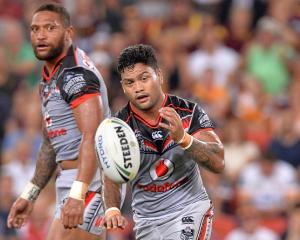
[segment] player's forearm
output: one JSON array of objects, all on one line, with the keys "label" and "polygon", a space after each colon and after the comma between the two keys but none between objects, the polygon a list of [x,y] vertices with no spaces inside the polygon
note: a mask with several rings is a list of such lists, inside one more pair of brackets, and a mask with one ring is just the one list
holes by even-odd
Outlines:
[{"label": "player's forearm", "polygon": [[92,181],[96,172],[98,166],[97,166],[95,150],[94,145],[94,135],[88,136],[83,135],[82,138],[82,142],[80,148],[79,158],[78,160],[79,162],[77,179],[75,180],[83,182],[89,185]]},{"label": "player's forearm", "polygon": [[81,144],[80,146],[78,162],[78,170],[77,181],[84,183],[84,185],[89,185],[92,181],[98,167],[96,159],[95,147],[95,143],[94,136],[95,138],[95,133],[99,124],[103,118],[101,98],[97,96],[89,99],[85,101],[73,110],[77,125],[82,134]]},{"label": "player's forearm", "polygon": [[34,175],[31,181],[32,183],[36,185],[41,189],[43,189],[46,185],[50,179],[56,169],[57,165],[56,160],[55,162],[56,155],[54,150],[50,143],[49,139],[48,139],[46,130],[44,130],[43,133],[43,143],[38,154],[37,159],[35,171]]},{"label": "player's forearm", "polygon": [[104,202],[104,205],[105,209],[112,208],[110,207],[115,207],[119,208],[120,206],[121,199],[120,190],[120,186],[119,184],[112,181],[108,178],[105,176],[103,176],[103,183],[102,194]]},{"label": "player's forearm", "polygon": [[186,150],[185,151],[196,161],[202,166],[211,171],[215,173],[219,173],[223,171],[225,165],[224,158],[224,149],[222,143],[212,142],[207,142],[201,141],[195,138],[194,137],[192,145]]}]

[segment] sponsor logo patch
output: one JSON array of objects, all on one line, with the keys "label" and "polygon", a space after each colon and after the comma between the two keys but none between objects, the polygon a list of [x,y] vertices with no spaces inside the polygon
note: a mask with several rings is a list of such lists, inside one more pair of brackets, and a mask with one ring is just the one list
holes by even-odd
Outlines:
[{"label": "sponsor logo patch", "polygon": [[189,228],[191,227],[187,227],[181,231],[180,239],[183,240],[193,240],[194,236],[194,229]]},{"label": "sponsor logo patch", "polygon": [[139,185],[137,186],[145,191],[150,192],[165,192],[175,188],[177,188],[184,184],[188,179],[189,178],[185,177],[183,178],[178,180],[178,181],[171,183],[167,182],[163,184],[160,185],[156,184],[149,184],[145,185],[141,184],[137,184]]},{"label": "sponsor logo patch", "polygon": [[170,177],[174,170],[174,164],[171,160],[167,159],[161,158],[152,165],[150,169],[150,175],[153,180],[158,181],[162,181],[167,179]]},{"label": "sponsor logo patch", "polygon": [[67,130],[63,128],[59,129],[57,129],[49,131],[48,133],[48,137],[51,139],[56,137],[63,136],[67,134]]},{"label": "sponsor logo patch", "polygon": [[162,131],[154,131],[153,133],[152,131],[152,136],[153,140],[161,140],[163,138]]},{"label": "sponsor logo patch", "polygon": [[70,75],[66,75],[64,81],[63,90],[70,96],[75,95],[79,93],[87,85],[85,80],[83,76],[83,74],[68,74]]}]

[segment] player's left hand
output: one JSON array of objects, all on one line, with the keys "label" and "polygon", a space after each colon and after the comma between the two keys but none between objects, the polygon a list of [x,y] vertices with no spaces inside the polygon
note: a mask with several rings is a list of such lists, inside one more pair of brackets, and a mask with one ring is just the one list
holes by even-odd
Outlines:
[{"label": "player's left hand", "polygon": [[109,213],[105,214],[105,216],[101,223],[101,227],[104,226],[108,229],[115,229],[119,228],[124,230],[128,223],[128,222],[124,216],[123,217],[119,211],[110,211]]},{"label": "player's left hand", "polygon": [[84,203],[84,201],[83,200],[79,200],[69,197],[65,203],[61,211],[61,220],[65,228],[69,229],[76,228],[78,224],[83,224]]},{"label": "player's left hand", "polygon": [[182,138],[184,134],[184,130],[182,122],[180,117],[176,111],[175,110],[175,109],[168,107],[164,107],[159,110],[160,114],[161,117],[167,121],[167,123],[160,122],[160,126],[169,130],[171,136],[175,142],[177,142],[182,139]]}]

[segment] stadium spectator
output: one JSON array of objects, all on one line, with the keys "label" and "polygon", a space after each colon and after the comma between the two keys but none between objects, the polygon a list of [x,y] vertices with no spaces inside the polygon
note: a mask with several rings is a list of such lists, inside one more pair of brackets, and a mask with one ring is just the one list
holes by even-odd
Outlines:
[{"label": "stadium spectator", "polygon": [[265,151],[257,161],[248,164],[242,171],[240,176],[239,191],[239,197],[241,201],[251,201],[257,209],[267,217],[270,216],[279,216],[283,213],[286,213],[292,204],[296,201],[299,196],[299,190],[296,172],[294,168],[289,164],[277,159],[276,155],[269,151]]},{"label": "stadium spectator", "polygon": [[6,224],[6,221],[9,213],[9,209],[15,198],[15,194],[13,186],[13,180],[10,176],[6,175],[1,165],[0,174],[0,196],[1,200],[0,203],[0,240],[19,240],[19,238],[16,230],[14,229],[9,229]]},{"label": "stadium spectator", "polygon": [[265,92],[275,96],[285,92],[289,82],[289,76],[288,66],[293,58],[294,56],[294,51],[287,43],[278,39],[282,31],[280,25],[273,18],[265,17],[259,20],[256,33],[255,41],[251,42],[250,43],[245,52],[245,56],[244,60],[246,71],[255,76],[260,81]]},{"label": "stadium spectator", "polygon": [[295,121],[296,117],[296,112],[291,109],[282,110],[277,112],[278,113],[276,121],[274,119],[274,136],[270,144],[269,149],[276,154],[277,157],[283,161],[288,163],[292,165],[296,170],[300,165],[300,133],[297,129],[297,126]]},{"label": "stadium spectator", "polygon": [[225,45],[231,48],[240,53],[248,42],[249,42],[252,36],[252,30],[251,32],[252,22],[252,15],[251,11],[248,7],[238,6],[237,6],[232,9],[231,9],[228,26],[227,27],[227,32],[225,36]]},{"label": "stadium spectator", "polygon": [[245,135],[245,128],[243,123],[237,118],[228,118],[224,127],[224,137],[223,135],[224,142],[224,146],[226,150],[225,155],[225,160],[226,164],[224,173],[225,173],[227,179],[234,185],[238,180],[240,172],[244,169],[246,165],[255,160],[259,157],[259,150],[258,146],[254,143],[246,140]]},{"label": "stadium spectator", "polygon": [[240,204],[239,208],[237,209],[237,213],[238,221],[240,225],[239,227],[231,231],[225,239],[226,240],[279,240],[279,236],[276,233],[265,227],[260,226],[259,219],[259,213],[256,208],[251,202],[247,203],[245,202]]},{"label": "stadium spectator", "polygon": [[190,73],[192,77],[197,79],[198,76],[203,74],[207,69],[211,68],[215,72],[216,84],[226,86],[230,76],[237,70],[238,65],[239,55],[233,50],[223,45],[223,44],[217,32],[217,28],[215,27],[213,28],[206,29],[201,32],[200,45],[198,49],[191,54],[188,60],[188,65]]},{"label": "stadium spectator", "polygon": [[3,45],[5,47],[6,59],[8,63],[9,71],[13,74],[22,79],[27,84],[30,86],[36,85],[37,81],[38,80],[33,78],[33,74],[37,65],[35,59],[32,49],[30,44],[25,37],[23,28],[21,24],[16,20],[11,20],[6,20],[3,35],[4,36]]},{"label": "stadium spectator", "polygon": [[16,146],[15,146],[12,158],[7,164],[3,165],[3,171],[4,171],[6,175],[11,177],[13,181],[13,192],[15,193],[14,197],[18,197],[22,192],[26,184],[30,179],[34,172],[34,165],[31,154],[32,154],[32,145],[30,140],[24,137],[19,139]]}]

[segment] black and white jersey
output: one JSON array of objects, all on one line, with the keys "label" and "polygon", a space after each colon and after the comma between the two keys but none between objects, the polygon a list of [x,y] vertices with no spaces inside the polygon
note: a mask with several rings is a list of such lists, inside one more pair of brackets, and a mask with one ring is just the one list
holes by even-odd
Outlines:
[{"label": "black and white jersey", "polygon": [[42,111],[43,117],[49,138],[56,154],[56,162],[78,158],[80,144],[82,135],[76,123],[72,109],[75,108],[83,102],[93,96],[97,95],[101,96],[103,109],[102,110],[105,118],[110,116],[110,110],[108,102],[106,86],[100,74],[94,65],[87,56],[81,49],[71,46],[65,56],[57,62],[54,71],[50,74],[46,73],[46,68],[43,69],[43,77],[40,83],[40,92],[42,104]]},{"label": "black and white jersey", "polygon": [[[136,177],[131,183],[133,198],[132,206],[135,214],[142,218],[151,218],[160,217],[181,210],[186,206],[194,202],[208,200],[207,194],[203,185],[199,170],[198,164],[186,154],[182,148],[174,142],[167,130],[159,126],[159,122],[163,121],[160,116],[154,126],[133,110],[129,102],[116,116],[125,121],[134,131],[139,143],[141,156],[141,163],[139,171]],[[212,130],[213,126],[208,116],[201,107],[197,104],[188,100],[172,95],[166,95],[163,106],[174,108],[181,118],[185,131],[192,135],[200,131]]]}]

